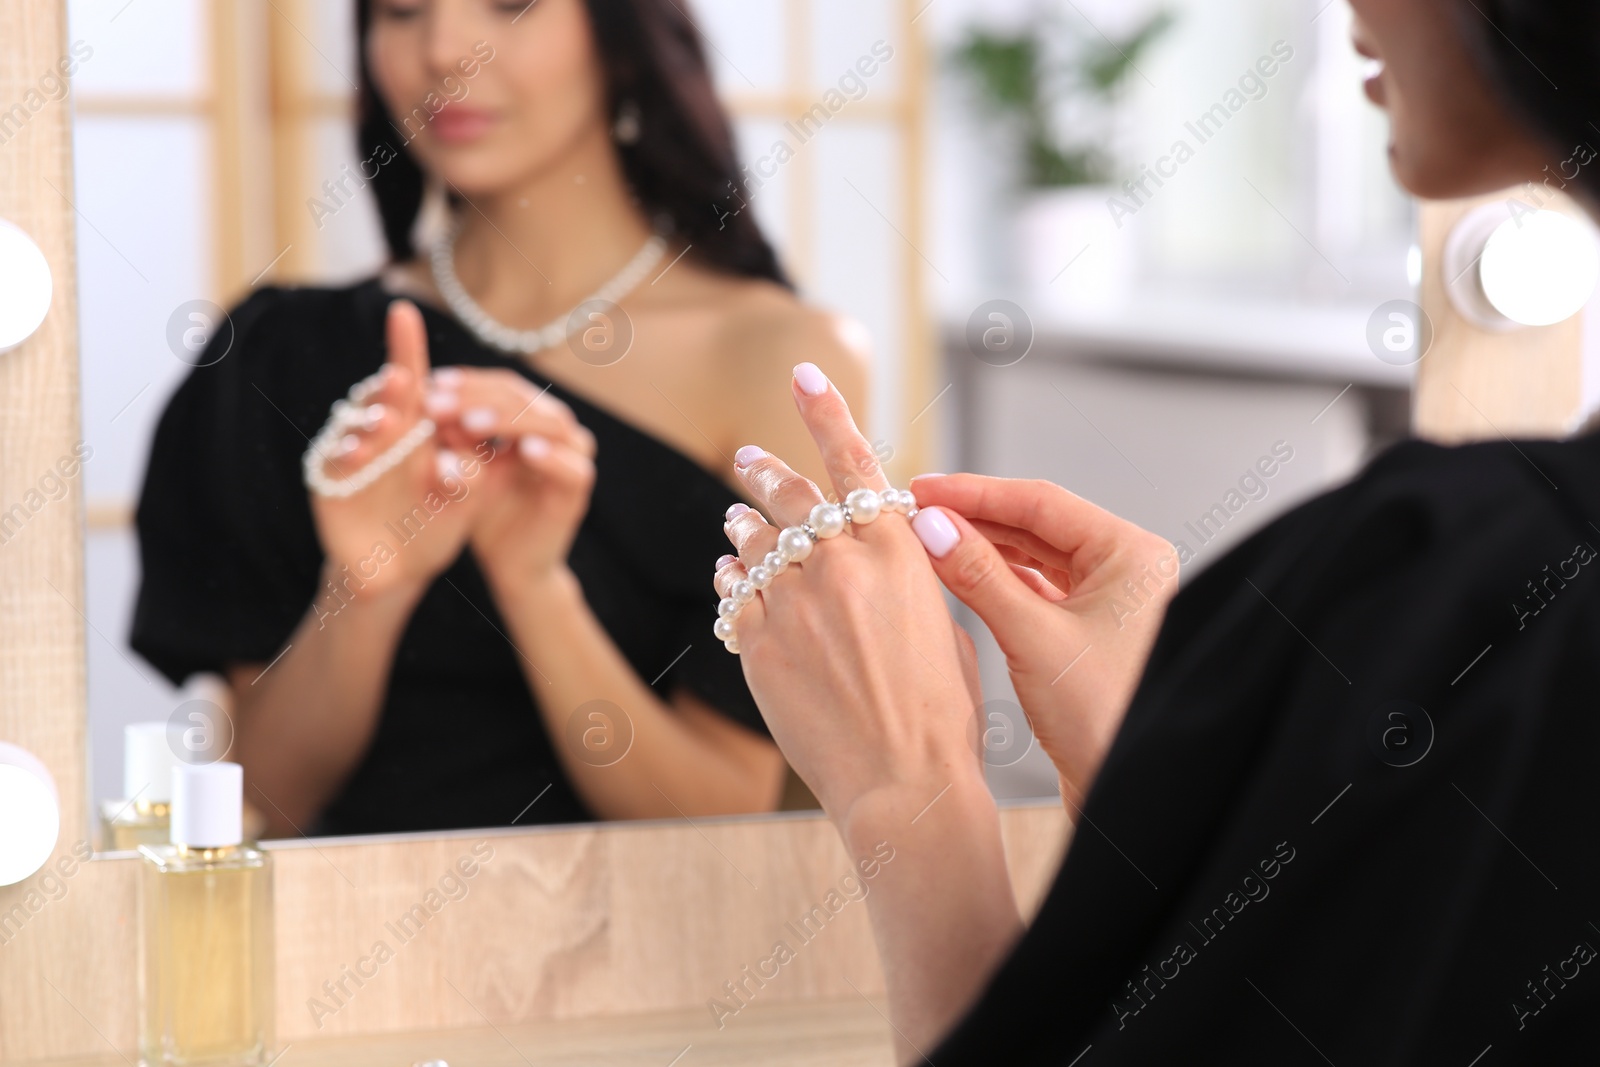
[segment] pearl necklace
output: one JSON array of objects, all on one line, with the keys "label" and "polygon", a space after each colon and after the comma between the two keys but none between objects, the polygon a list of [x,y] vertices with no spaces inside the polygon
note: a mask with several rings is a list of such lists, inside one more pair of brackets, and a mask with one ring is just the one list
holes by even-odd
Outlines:
[{"label": "pearl necklace", "polygon": [[532,356],[563,343],[573,331],[571,321],[577,311],[596,302],[614,305],[634,290],[663,257],[667,249],[667,241],[659,235],[652,236],[621,271],[587,299],[565,314],[535,330],[519,330],[506,326],[489,315],[467,292],[454,270],[454,249],[461,225],[458,221],[445,239],[436,243],[430,253],[431,271],[439,292],[456,318],[483,344],[512,355]]}]

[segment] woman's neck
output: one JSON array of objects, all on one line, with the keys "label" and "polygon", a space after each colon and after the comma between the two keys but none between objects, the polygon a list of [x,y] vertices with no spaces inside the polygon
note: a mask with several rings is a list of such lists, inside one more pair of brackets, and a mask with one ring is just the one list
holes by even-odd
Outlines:
[{"label": "woman's neck", "polygon": [[460,208],[461,226],[455,248],[455,268],[465,288],[493,318],[516,328],[535,328],[577,305],[619,272],[648,240],[652,230],[633,198],[608,136],[602,131],[590,136],[554,164],[529,180],[490,194],[473,195]]}]

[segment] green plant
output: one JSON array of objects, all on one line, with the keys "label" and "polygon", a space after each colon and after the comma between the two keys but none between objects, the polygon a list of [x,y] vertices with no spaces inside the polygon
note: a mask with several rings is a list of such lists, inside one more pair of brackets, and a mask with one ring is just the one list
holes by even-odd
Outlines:
[{"label": "green plant", "polygon": [[[1111,179],[1114,163],[1103,144],[1113,110],[1124,86],[1147,51],[1169,30],[1175,20],[1168,11],[1154,14],[1121,39],[1073,32],[1052,18],[1043,18],[1033,27],[1010,34],[972,27],[952,54],[955,65],[974,79],[984,105],[999,117],[1015,125],[1022,140],[1024,176],[1029,187],[1044,188],[1101,183]],[[1091,129],[1066,138],[1062,134],[1061,111],[1069,104],[1077,105],[1075,117]]]}]

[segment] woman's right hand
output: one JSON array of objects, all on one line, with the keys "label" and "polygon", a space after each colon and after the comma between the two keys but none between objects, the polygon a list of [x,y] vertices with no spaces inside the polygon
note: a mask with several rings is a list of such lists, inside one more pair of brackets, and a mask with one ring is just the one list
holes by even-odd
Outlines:
[{"label": "woman's right hand", "polygon": [[[364,490],[342,499],[312,494],[311,501],[318,536],[325,555],[324,578],[334,583],[343,598],[366,599],[394,593],[419,597],[433,580],[456,560],[467,542],[475,500],[471,499],[469,482],[475,460],[440,448],[437,437],[429,437],[402,462]],[[430,371],[425,325],[419,310],[407,300],[391,303],[386,324],[388,359],[383,368],[365,382],[370,425],[350,432],[324,461],[329,476],[349,478],[375,460],[426,416],[424,405]]]},{"label": "woman's right hand", "polygon": [[1075,807],[1081,805],[1127,710],[1169,602],[1178,589],[1179,558],[1171,543],[1048,482],[1012,480],[962,474],[924,476],[911,483],[921,509],[915,525],[945,586],[979,616],[994,635],[1006,659],[1015,690],[1039,743],[1059,771],[1063,796]]}]

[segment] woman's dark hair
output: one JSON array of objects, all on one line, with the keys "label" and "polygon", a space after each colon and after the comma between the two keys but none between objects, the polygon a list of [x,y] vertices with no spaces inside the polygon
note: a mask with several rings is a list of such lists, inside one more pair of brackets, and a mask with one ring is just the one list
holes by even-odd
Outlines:
[{"label": "woman's dark hair", "polygon": [[1600,129],[1594,121],[1600,114],[1600,1],[1586,0],[1460,0],[1457,13],[1488,74],[1521,115],[1557,153],[1547,173],[1573,185],[1571,190],[1592,207],[1600,205]]},{"label": "woman's dark hair", "polygon": [[[745,183],[739,167],[730,124],[716,96],[699,29],[676,0],[585,0],[607,89],[608,114],[638,127],[638,138],[617,146],[625,175],[646,217],[693,247],[701,261],[724,272],[791,285],[747,204]],[[364,45],[372,20],[373,0],[361,0],[356,4],[360,74],[358,156],[366,160],[385,144],[393,154],[371,180],[387,245],[394,260],[410,259],[415,253],[411,234],[423,201],[425,181],[421,167],[403,148],[409,137],[377,93]]]}]

